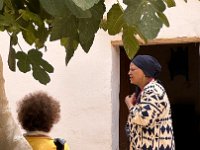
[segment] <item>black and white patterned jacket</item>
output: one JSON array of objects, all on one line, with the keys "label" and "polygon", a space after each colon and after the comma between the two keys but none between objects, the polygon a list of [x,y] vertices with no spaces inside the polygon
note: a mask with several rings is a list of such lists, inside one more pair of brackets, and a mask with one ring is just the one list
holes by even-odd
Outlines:
[{"label": "black and white patterned jacket", "polygon": [[156,81],[154,80],[147,84],[144,88],[140,95],[140,97],[139,102],[132,107],[131,106],[126,126],[126,131],[130,141],[130,150],[174,150],[175,148],[173,132],[170,103],[169,102],[168,97],[165,90],[163,86]]}]

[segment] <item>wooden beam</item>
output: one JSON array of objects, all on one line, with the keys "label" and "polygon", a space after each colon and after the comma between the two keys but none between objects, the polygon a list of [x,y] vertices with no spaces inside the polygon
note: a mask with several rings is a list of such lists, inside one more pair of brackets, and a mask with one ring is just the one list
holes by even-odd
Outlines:
[{"label": "wooden beam", "polygon": [[[138,40],[141,46],[142,45],[154,45],[169,44],[177,44],[192,43],[200,43],[200,37],[179,37],[175,38],[160,38],[146,41],[148,42],[146,43],[142,42],[144,41]],[[123,44],[122,40],[114,40],[116,41],[111,41],[111,44],[114,46],[123,46]]]}]

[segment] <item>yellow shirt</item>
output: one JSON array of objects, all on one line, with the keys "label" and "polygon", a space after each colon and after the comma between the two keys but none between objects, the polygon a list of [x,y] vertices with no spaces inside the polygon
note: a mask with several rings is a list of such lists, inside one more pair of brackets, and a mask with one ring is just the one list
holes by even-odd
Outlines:
[{"label": "yellow shirt", "polygon": [[[31,146],[32,146],[33,150],[56,150],[56,145],[54,144],[54,140],[51,138],[47,136],[25,136],[25,137]],[[69,146],[70,145],[66,144],[65,143],[64,150],[70,150],[69,147]]]}]

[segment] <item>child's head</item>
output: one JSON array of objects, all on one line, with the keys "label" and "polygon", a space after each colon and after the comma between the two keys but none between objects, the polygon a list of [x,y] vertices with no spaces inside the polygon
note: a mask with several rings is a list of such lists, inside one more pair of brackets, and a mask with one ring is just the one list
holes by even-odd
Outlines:
[{"label": "child's head", "polygon": [[17,111],[18,115],[18,119],[22,126],[26,131],[40,131],[49,132],[54,124],[58,122],[60,118],[60,105],[58,101],[44,92],[34,92],[36,93],[31,93],[27,95],[18,103],[18,107]]}]

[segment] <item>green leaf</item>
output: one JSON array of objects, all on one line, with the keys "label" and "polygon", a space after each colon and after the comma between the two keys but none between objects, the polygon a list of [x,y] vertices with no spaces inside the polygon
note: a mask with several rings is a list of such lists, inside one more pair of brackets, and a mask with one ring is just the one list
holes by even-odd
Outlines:
[{"label": "green leaf", "polygon": [[[132,0],[123,0],[124,3],[129,6],[135,7],[135,11],[138,12],[136,11],[140,11],[141,8],[145,7],[144,4],[147,5],[145,4],[153,5],[154,9],[157,9],[155,10],[163,12],[166,8],[165,4],[164,4],[163,0],[137,0],[138,1]],[[164,0],[165,1],[167,0]]]},{"label": "green leaf", "polygon": [[[25,5],[29,8],[27,9],[34,13],[39,14],[41,10],[40,4],[39,0],[26,0],[25,3]],[[18,1],[20,0],[16,0]],[[25,0],[21,0],[23,1]]]},{"label": "green leaf", "polygon": [[93,4],[96,4],[100,1],[102,0],[72,0],[75,4],[83,10],[86,10],[91,8],[95,5]]},{"label": "green leaf", "polygon": [[155,38],[162,27],[162,23],[160,19],[158,19],[156,15],[154,15],[156,14],[152,12],[150,13],[149,11],[149,15],[145,15],[142,19],[141,22],[139,22],[137,26],[141,32],[147,39],[151,39]]},{"label": "green leaf", "polygon": [[49,64],[46,60],[42,59],[42,55],[43,55],[40,51],[33,49],[31,50],[29,50],[28,54],[28,58],[30,61],[32,65],[33,66],[44,69],[44,71],[51,73],[54,71],[53,65],[52,67],[51,64]]},{"label": "green leaf", "polygon": [[43,47],[45,42],[46,42],[50,32],[48,29],[43,26],[41,27],[39,27],[37,31],[35,33],[36,38],[35,43],[35,47],[38,48],[38,49]]},{"label": "green leaf", "polygon": [[63,16],[66,12],[66,8],[67,8],[65,4],[64,6],[64,0],[39,0],[41,5],[45,10],[47,12],[53,16]]},{"label": "green leaf", "polygon": [[44,21],[40,18],[41,17],[36,14],[26,10],[21,10],[23,9],[19,10],[19,14],[21,14],[22,18],[26,21],[31,21],[35,23],[35,24],[39,26],[43,26],[44,25],[43,22]]},{"label": "green leaf", "polygon": [[28,55],[25,53],[20,51],[16,53],[16,59],[18,59],[17,65],[20,71],[24,73],[25,73],[31,70],[31,68],[30,63],[28,59]]},{"label": "green leaf", "polygon": [[107,21],[106,19],[102,19],[100,23],[100,28],[101,28],[105,31],[107,31],[108,28]]},{"label": "green leaf", "polygon": [[166,8],[163,2],[164,1],[158,0],[136,0],[138,1],[132,0],[127,0],[128,2],[128,6],[124,13],[125,13],[124,16],[126,17],[124,17],[127,23],[131,24],[135,24],[140,21],[143,16],[148,16],[150,10],[150,14],[152,12],[159,12],[157,11],[163,12]]},{"label": "green leaf", "polygon": [[45,85],[50,82],[50,78],[47,72],[43,69],[39,67],[33,65],[33,69],[32,67],[33,71],[33,77],[40,82],[40,83]]},{"label": "green leaf", "polygon": [[3,6],[3,4],[4,0],[0,0],[0,10],[2,10]]},{"label": "green leaf", "polygon": [[5,31],[5,27],[0,25],[0,31]]},{"label": "green leaf", "polygon": [[33,27],[32,23],[29,22],[29,25],[24,29],[26,30],[22,30],[22,34],[25,41],[30,45],[32,45],[35,41],[36,39],[34,25]]},{"label": "green leaf", "polygon": [[8,10],[10,14],[14,14],[15,12],[13,5],[11,1],[12,0],[4,0],[5,5],[5,9],[7,12]]},{"label": "green leaf", "polygon": [[36,63],[40,63],[40,59],[41,61],[42,59],[43,54],[39,51],[35,49],[32,49],[28,51],[28,55],[30,58],[30,60],[32,64]]},{"label": "green leaf", "polygon": [[16,70],[16,66],[15,53],[16,55],[15,49],[11,46],[9,50],[8,61],[8,65],[10,69],[10,70],[15,72]]},{"label": "green leaf", "polygon": [[147,4],[151,4],[153,6],[150,8],[155,9],[156,9],[157,12],[163,12],[166,8],[165,4],[164,4],[163,0],[148,0]]},{"label": "green leaf", "polygon": [[17,52],[16,57],[16,59],[18,59],[17,65],[20,71],[25,73],[31,70],[31,67],[32,65],[33,77],[41,83],[44,84],[48,84],[46,83],[50,82],[50,78],[47,72],[51,73],[55,70],[54,69],[46,60],[42,59],[42,53],[39,51],[35,49],[32,49],[28,51],[28,54],[25,53],[20,51],[21,52]]},{"label": "green leaf", "polygon": [[67,17],[66,15],[64,16],[59,18],[55,18],[55,19],[52,26],[53,26],[52,31],[50,37],[50,39],[51,41],[63,38],[64,37],[76,37],[77,35],[77,21],[75,17],[76,16],[74,16],[70,14],[69,13]]},{"label": "green leaf", "polygon": [[95,33],[98,31],[101,20],[105,11],[105,6],[103,2],[101,0],[98,4],[94,5],[95,6],[91,8],[92,17],[91,18],[79,19],[79,23],[78,27],[79,33],[79,40],[81,45],[83,49],[86,53],[88,52],[90,48],[93,43],[94,37],[95,37]]},{"label": "green leaf", "polygon": [[[158,11],[158,4],[155,8],[155,3],[150,3],[152,2],[148,1],[136,0],[138,1],[133,1],[130,3],[125,11],[124,16],[126,23],[130,26],[136,26],[147,39],[151,39],[156,37],[162,26],[162,23],[160,19],[156,14]],[[156,4],[160,2],[157,0],[155,0]]]},{"label": "green leaf", "polygon": [[123,0],[123,3],[127,5],[128,5],[133,1],[129,0]]},{"label": "green leaf", "polygon": [[123,15],[123,11],[122,11],[120,6],[118,5],[120,4],[114,4],[110,10],[109,11],[107,15],[107,22],[108,32],[110,35],[114,35],[120,32],[122,28],[123,22],[124,24]]},{"label": "green leaf", "polygon": [[167,18],[163,13],[159,13],[158,11],[158,15],[162,22],[168,27],[169,27],[169,23]]},{"label": "green leaf", "polygon": [[[174,0],[164,0],[167,5],[169,8],[172,7],[176,6],[176,4]],[[183,0],[186,2],[187,2],[187,0]]]},{"label": "green leaf", "polygon": [[122,37],[123,43],[126,53],[130,60],[131,59],[135,56],[135,55],[137,52],[139,48],[139,46],[138,42],[135,37],[134,34],[134,29],[132,27],[124,26],[123,29],[123,33]]},{"label": "green leaf", "polygon": [[14,32],[11,36],[10,40],[10,44],[13,45],[17,45],[18,41],[18,38],[16,34]]},{"label": "green leaf", "polygon": [[[20,9],[24,9],[25,8],[24,4],[24,0],[7,0],[10,1],[11,5],[11,7],[12,7],[16,10]],[[5,0],[3,1],[8,1],[6,0]]]},{"label": "green leaf", "polygon": [[6,15],[0,15],[0,25],[3,26],[11,26],[9,25],[14,24],[15,21],[13,16],[8,14]]},{"label": "green leaf", "polygon": [[141,0],[134,1],[130,0],[132,1],[128,3],[127,2],[128,6],[125,10],[124,14],[124,18],[128,25],[133,25],[137,24],[140,20],[141,17],[143,13],[143,11],[141,10],[144,5],[141,1]]},{"label": "green leaf", "polygon": [[65,63],[66,65],[67,66],[74,53],[74,52],[77,48],[78,46],[78,42],[76,40],[69,38],[62,38],[61,41],[61,45],[63,45],[65,47],[66,51]]},{"label": "green leaf", "polygon": [[40,64],[42,67],[42,69],[43,67],[46,72],[53,73],[54,71],[53,65],[52,67],[46,60],[41,60]]},{"label": "green leaf", "polygon": [[74,15],[78,18],[90,18],[92,16],[90,10],[84,10],[86,11],[83,10],[79,7],[71,0],[65,0],[65,3],[68,8],[72,13]]},{"label": "green leaf", "polygon": [[7,31],[10,32],[15,32],[16,33],[20,31],[20,27],[18,23],[16,21],[14,15],[6,13],[4,15],[0,15],[0,26],[4,26]]},{"label": "green leaf", "polygon": [[29,59],[32,66],[33,73],[33,77],[41,83],[44,84],[48,84],[46,83],[50,82],[50,78],[47,72],[52,73],[53,73],[54,69],[53,66],[50,65],[46,60],[42,59],[42,55],[44,55],[39,51],[35,49],[31,49],[30,51],[29,49],[28,55],[28,59]]},{"label": "green leaf", "polygon": [[[80,24],[80,28],[79,26],[80,31],[79,36],[80,44],[83,49],[86,53],[88,53],[91,46],[92,46],[95,35],[95,34],[94,28],[90,28],[92,29],[90,30],[89,31],[90,27],[92,27],[92,24],[89,25],[88,23],[88,29],[85,28],[86,26],[85,27],[87,20],[84,24],[84,21],[81,21]],[[84,30],[81,30],[82,29]]]}]

